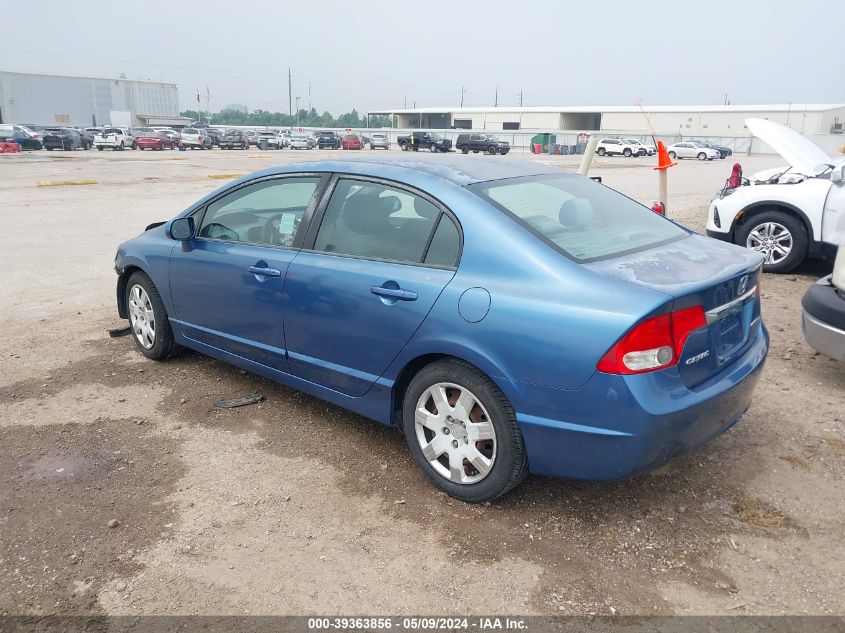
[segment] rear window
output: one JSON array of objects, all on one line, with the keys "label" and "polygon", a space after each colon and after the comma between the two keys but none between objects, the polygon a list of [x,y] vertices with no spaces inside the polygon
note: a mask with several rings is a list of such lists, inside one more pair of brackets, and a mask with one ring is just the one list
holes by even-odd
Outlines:
[{"label": "rear window", "polygon": [[359,140],[357,139],[359,138],[355,135],[346,135],[345,137],[344,135],[344,140],[349,141]]},{"label": "rear window", "polygon": [[185,128],[181,131],[184,133],[189,134],[197,134],[197,130],[193,128]]},{"label": "rear window", "polygon": [[478,183],[467,188],[514,217],[539,237],[574,260],[584,262],[606,259],[649,248],[688,236],[686,231],[640,204],[609,188],[586,178],[571,174],[557,174],[508,179]]}]

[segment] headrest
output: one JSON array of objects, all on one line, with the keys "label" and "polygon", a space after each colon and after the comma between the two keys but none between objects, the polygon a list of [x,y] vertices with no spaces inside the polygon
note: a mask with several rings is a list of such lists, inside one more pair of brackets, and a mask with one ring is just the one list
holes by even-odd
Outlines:
[{"label": "headrest", "polygon": [[370,234],[384,231],[390,229],[389,217],[393,210],[393,196],[381,198],[376,195],[354,195],[345,202],[343,213],[344,222],[350,230],[360,234]]},{"label": "headrest", "polygon": [[590,200],[583,198],[572,198],[564,203],[561,207],[559,214],[559,221],[561,225],[567,228],[581,228],[589,224],[593,218],[593,208]]},{"label": "headrest", "polygon": [[423,198],[416,196],[414,198],[414,209],[417,215],[423,218],[428,219],[433,221],[436,220],[440,212],[438,208]]}]

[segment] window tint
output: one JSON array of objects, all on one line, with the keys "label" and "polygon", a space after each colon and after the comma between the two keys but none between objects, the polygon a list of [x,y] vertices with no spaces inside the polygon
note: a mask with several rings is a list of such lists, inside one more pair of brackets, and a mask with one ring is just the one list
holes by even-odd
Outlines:
[{"label": "window tint", "polygon": [[562,174],[558,175],[525,177],[472,184],[468,188],[520,219],[536,233],[574,259],[581,261],[590,261],[609,258],[686,237],[688,233],[670,221],[654,213],[645,207],[609,188],[583,177]]},{"label": "window tint", "polygon": [[458,260],[460,239],[457,228],[452,221],[447,215],[442,214],[439,221],[424,261],[428,264],[441,266],[454,267]]},{"label": "window tint", "polygon": [[261,182],[243,187],[208,205],[198,237],[280,246],[292,245],[304,213],[319,183],[319,178],[284,178]]},{"label": "window tint", "polygon": [[325,252],[381,259],[417,263],[422,262],[425,249],[440,212],[437,207],[419,196],[383,184],[343,179],[338,182],[326,211],[316,239],[315,249]]}]

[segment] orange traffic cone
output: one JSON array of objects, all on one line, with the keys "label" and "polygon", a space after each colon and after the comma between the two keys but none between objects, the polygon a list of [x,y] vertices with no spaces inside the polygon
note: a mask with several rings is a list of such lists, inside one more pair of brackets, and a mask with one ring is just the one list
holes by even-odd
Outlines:
[{"label": "orange traffic cone", "polygon": [[662,140],[658,140],[658,166],[652,169],[657,170],[663,170],[673,166],[677,165],[677,163],[672,161],[668,154],[668,153]]}]

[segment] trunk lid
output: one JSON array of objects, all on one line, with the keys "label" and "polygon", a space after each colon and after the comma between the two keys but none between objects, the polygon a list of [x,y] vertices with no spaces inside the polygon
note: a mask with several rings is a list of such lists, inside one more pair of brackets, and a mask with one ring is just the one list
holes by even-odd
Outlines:
[{"label": "trunk lid", "polygon": [[678,367],[682,379],[688,387],[694,387],[718,373],[742,354],[756,338],[760,316],[760,303],[755,291],[763,260],[762,255],[750,250],[694,234],[686,238],[639,252],[583,265],[593,271],[665,293],[673,311],[699,305],[704,309],[708,324],[691,334],[683,348]]}]

